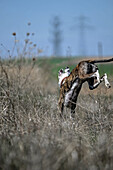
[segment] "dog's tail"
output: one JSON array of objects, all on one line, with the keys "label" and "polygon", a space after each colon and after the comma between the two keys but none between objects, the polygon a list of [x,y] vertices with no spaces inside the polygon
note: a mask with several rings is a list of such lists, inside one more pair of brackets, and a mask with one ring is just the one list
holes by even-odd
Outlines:
[{"label": "dog's tail", "polygon": [[113,58],[109,58],[111,59],[107,59],[97,60],[92,60],[91,63],[101,63],[108,62],[112,62],[113,60]]}]

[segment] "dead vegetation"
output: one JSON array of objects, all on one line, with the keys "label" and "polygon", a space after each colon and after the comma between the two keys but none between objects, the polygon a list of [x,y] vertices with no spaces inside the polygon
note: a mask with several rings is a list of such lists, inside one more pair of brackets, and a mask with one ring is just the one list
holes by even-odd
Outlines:
[{"label": "dead vegetation", "polygon": [[43,70],[35,65],[35,61],[34,59],[30,65],[25,62],[22,62],[18,64],[15,61],[7,63],[1,60],[0,63],[0,169],[9,170],[15,169],[16,170],[44,170],[42,169],[51,170],[73,170],[77,169],[102,170],[113,170],[113,97],[112,93],[107,91],[102,92],[103,90],[102,86],[96,91],[89,93],[87,87],[84,87],[80,94],[77,106],[75,119],[70,119],[70,111],[66,109],[62,120],[60,117],[59,112],[57,107],[58,93],[56,82],[51,81],[47,69]]}]

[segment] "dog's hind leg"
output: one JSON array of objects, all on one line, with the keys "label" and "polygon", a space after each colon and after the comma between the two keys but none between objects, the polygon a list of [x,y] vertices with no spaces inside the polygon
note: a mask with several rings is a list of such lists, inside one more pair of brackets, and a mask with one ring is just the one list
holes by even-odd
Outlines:
[{"label": "dog's hind leg", "polygon": [[[107,74],[105,73],[99,80],[98,76],[96,76],[98,77],[93,77],[88,80],[89,88],[91,90],[95,89],[96,88],[100,85],[100,83],[104,81],[105,82],[105,86],[108,88],[112,87],[111,86],[107,78]],[[98,80],[96,81],[98,82],[94,83],[95,78]]]},{"label": "dog's hind leg", "polygon": [[103,75],[101,79],[100,77],[100,80],[95,83],[94,84],[95,78],[94,77],[89,79],[88,82],[90,91],[91,90],[92,90],[98,87],[103,80],[104,82]]},{"label": "dog's hind leg", "polygon": [[[111,86],[107,78],[107,74],[106,73],[101,77],[100,80],[98,79],[98,77],[96,77],[97,78],[97,83],[95,83],[93,86],[94,88],[98,87],[99,84],[104,81],[105,82],[105,85],[107,88],[110,88]],[[98,80],[99,80],[99,81]]]},{"label": "dog's hind leg", "polygon": [[[98,87],[103,80],[104,82],[104,77],[103,75],[100,79],[100,75],[98,70],[89,78],[88,82],[90,91],[91,90],[92,90]],[[95,82],[96,79],[96,84]]]},{"label": "dog's hind leg", "polygon": [[103,77],[105,84],[106,87],[108,88],[112,87],[111,86],[107,78],[107,74],[105,73]]}]

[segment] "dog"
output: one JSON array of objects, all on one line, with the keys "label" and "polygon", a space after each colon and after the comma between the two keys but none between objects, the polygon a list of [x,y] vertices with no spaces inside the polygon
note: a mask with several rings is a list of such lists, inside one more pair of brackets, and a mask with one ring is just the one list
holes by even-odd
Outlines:
[{"label": "dog", "polygon": [[[95,63],[113,62],[113,58],[110,59],[96,60],[89,60],[81,61],[72,71],[69,75],[69,76],[60,78],[59,84],[60,88],[60,94],[58,103],[60,112],[62,117],[64,106],[65,106],[71,109],[71,113],[72,117],[74,116],[77,100],[79,94],[81,89],[84,82],[88,82],[89,88],[91,90],[92,90],[98,87],[100,83],[104,81],[107,88],[109,88],[111,87],[109,82],[107,78],[107,74],[105,73],[100,79],[99,70],[96,64]],[[62,73],[63,75],[63,72]]]}]

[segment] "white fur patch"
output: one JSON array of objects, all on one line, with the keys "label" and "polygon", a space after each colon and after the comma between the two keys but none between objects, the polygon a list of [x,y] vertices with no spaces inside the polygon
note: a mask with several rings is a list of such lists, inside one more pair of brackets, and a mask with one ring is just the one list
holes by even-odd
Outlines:
[{"label": "white fur patch", "polygon": [[72,94],[76,86],[78,86],[78,83],[76,81],[72,86],[70,90],[66,93],[65,98],[65,100],[64,105],[67,106],[69,102],[71,97],[72,97]]},{"label": "white fur patch", "polygon": [[111,86],[107,78],[107,74],[105,73],[103,78],[105,82],[105,86],[108,88],[112,87]]},{"label": "white fur patch", "polygon": [[59,78],[59,82],[58,83],[60,88],[62,80],[66,77],[67,77],[67,73],[63,73],[57,78]]},{"label": "white fur patch", "polygon": [[94,87],[98,86],[100,83],[100,75],[98,70],[90,77],[96,77],[97,81],[93,86]]},{"label": "white fur patch", "polygon": [[58,76],[59,82],[58,83],[60,88],[61,84],[61,83],[64,78],[69,76],[69,72],[64,72],[66,73],[62,73],[62,74]]},{"label": "white fur patch", "polygon": [[98,70],[90,77],[96,77],[97,78],[97,82],[100,83],[100,75]]}]

